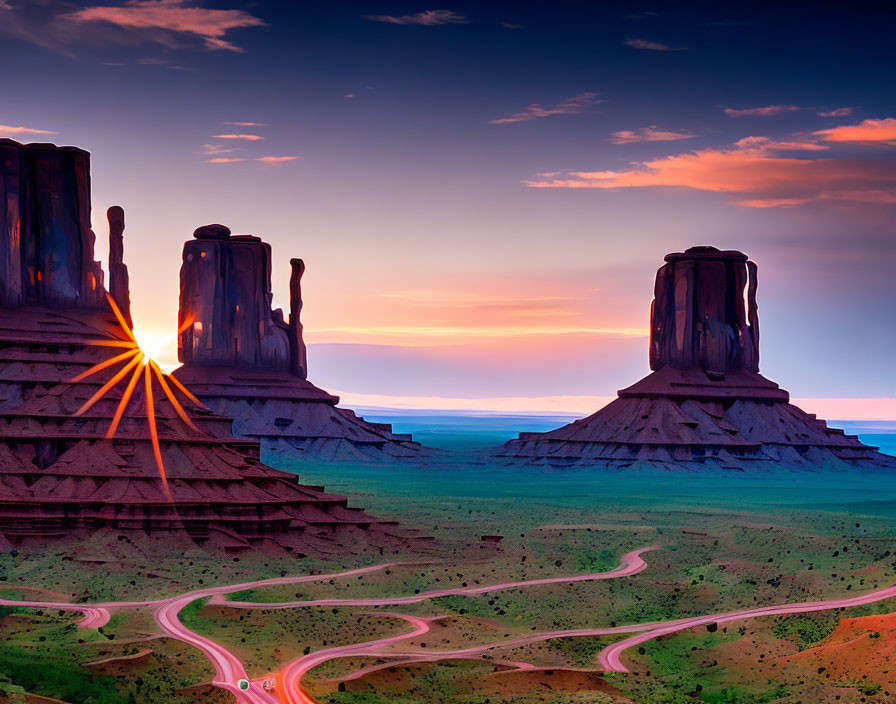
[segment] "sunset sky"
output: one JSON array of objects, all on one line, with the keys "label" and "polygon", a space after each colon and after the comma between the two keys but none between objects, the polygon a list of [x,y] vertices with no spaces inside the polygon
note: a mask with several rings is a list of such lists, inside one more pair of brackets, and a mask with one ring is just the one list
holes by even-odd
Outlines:
[{"label": "sunset sky", "polygon": [[400,2],[314,3],[141,0],[118,1],[0,0],[0,137],[77,145],[93,153],[94,226],[101,258],[107,251],[106,207],[119,203],[126,211],[125,252],[137,331],[148,337],[171,336],[159,358],[174,363],[180,251],[196,226],[216,221],[261,237],[274,246],[274,304],[286,308],[290,256],[307,263],[304,314],[312,380],[355,405],[586,411],[647,373],[647,329],[653,277],[666,253],[702,243],[746,251],[758,264],[763,370],[809,409],[836,418],[896,418],[896,43],[896,11],[851,2],[846,11],[821,3],[404,3]]}]

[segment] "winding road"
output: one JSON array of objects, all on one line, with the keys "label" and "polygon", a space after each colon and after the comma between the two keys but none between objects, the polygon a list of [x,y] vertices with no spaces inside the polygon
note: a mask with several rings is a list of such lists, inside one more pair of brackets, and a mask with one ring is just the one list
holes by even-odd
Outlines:
[{"label": "winding road", "polygon": [[[98,628],[108,623],[112,611],[128,608],[152,608],[154,620],[166,635],[198,648],[214,666],[215,674],[212,684],[232,693],[239,704],[316,704],[315,700],[302,689],[301,680],[307,672],[324,663],[338,658],[359,657],[393,660],[404,663],[427,662],[449,659],[472,659],[492,649],[518,647],[555,638],[633,634],[606,647],[597,658],[603,671],[629,672],[620,658],[626,651],[649,640],[691,628],[752,618],[854,607],[896,597],[896,585],[855,597],[800,603],[789,603],[656,623],[635,624],[613,627],[542,632],[454,650],[424,651],[420,649],[404,650],[397,647],[401,643],[428,633],[434,623],[446,617],[421,617],[399,613],[375,612],[378,617],[389,617],[406,621],[412,628],[405,633],[364,642],[324,649],[304,656],[284,665],[276,679],[276,694],[265,689],[261,680],[250,680],[241,661],[224,646],[187,628],[179,619],[180,612],[189,604],[199,599],[211,597],[211,603],[244,609],[281,609],[320,606],[373,607],[410,604],[445,596],[482,594],[507,589],[618,578],[636,575],[648,567],[641,555],[661,546],[649,546],[622,555],[620,568],[607,572],[430,591],[419,594],[373,599],[325,599],[276,603],[227,601],[224,594],[252,588],[347,578],[399,566],[409,566],[432,563],[388,563],[331,574],[276,578],[196,590],[164,600],[81,604],[0,599],[0,606],[65,610],[82,613],[81,628]],[[505,663],[523,669],[533,667],[525,662]],[[248,689],[239,688],[240,679],[248,682]],[[359,671],[349,675],[349,679],[359,676]]]}]

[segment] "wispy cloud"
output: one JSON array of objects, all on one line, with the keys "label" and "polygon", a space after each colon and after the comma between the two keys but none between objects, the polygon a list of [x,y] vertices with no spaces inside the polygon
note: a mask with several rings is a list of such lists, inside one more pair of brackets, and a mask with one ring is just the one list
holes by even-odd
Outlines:
[{"label": "wispy cloud", "polygon": [[389,15],[363,15],[364,19],[379,22],[402,25],[437,26],[455,24],[466,24],[470,22],[468,18],[455,12],[448,10],[429,10],[412,14],[399,16]]},{"label": "wispy cloud", "polygon": [[566,99],[551,107],[544,107],[537,103],[533,103],[522,110],[507,117],[491,120],[489,124],[506,124],[523,122],[535,119],[557,115],[580,114],[589,107],[603,101],[597,99],[597,92],[584,92]]},{"label": "wispy cloud", "polygon": [[822,117],[843,117],[851,115],[854,111],[855,108],[851,107],[842,107],[837,109],[825,110],[821,110],[816,113]]},{"label": "wispy cloud", "polygon": [[204,144],[199,153],[203,155],[211,156],[235,152],[237,149],[218,144]]},{"label": "wispy cloud", "polygon": [[813,202],[896,204],[896,160],[831,158],[797,158],[779,155],[783,151],[816,151],[820,147],[810,142],[782,142],[763,137],[749,137],[727,148],[700,150],[633,164],[630,168],[616,171],[570,172],[561,175],[541,176],[525,183],[531,187],[609,189],[652,187],[680,188],[736,195],[732,204],[760,208],[798,205]]},{"label": "wispy cloud", "polygon": [[775,152],[790,151],[824,151],[829,149],[829,147],[810,140],[799,141],[791,140],[782,140],[774,139],[762,136],[752,136],[738,140],[734,146],[739,149],[745,152],[762,153],[766,154]]},{"label": "wispy cloud", "polygon": [[176,34],[201,39],[207,49],[243,52],[242,48],[224,39],[228,32],[235,29],[265,26],[265,21],[243,10],[210,9],[192,6],[185,0],[128,0],[121,6],[91,6],[62,15],[63,19],[77,23],[107,22],[125,29],[138,30],[162,30]]},{"label": "wispy cloud", "polygon": [[227,133],[229,134],[221,134],[213,135],[213,138],[218,139],[253,141],[260,141],[266,139],[262,136],[254,134],[245,134],[239,133],[233,134]]},{"label": "wispy cloud", "polygon": [[266,123],[252,122],[230,122],[227,121],[220,123],[225,125],[243,127],[264,127],[268,125]]},{"label": "wispy cloud", "polygon": [[294,161],[301,158],[298,156],[263,156],[256,158],[256,161],[271,165],[275,165]]},{"label": "wispy cloud", "polygon": [[465,326],[443,326],[410,325],[406,326],[349,326],[322,328],[306,328],[308,332],[318,335],[344,334],[354,336],[401,336],[447,338],[466,337],[499,338],[552,335],[600,335],[626,337],[646,337],[650,331],[644,328],[620,327],[602,327],[543,325]]},{"label": "wispy cloud", "polygon": [[[173,63],[171,60],[157,57],[144,57],[136,60],[134,63],[138,65],[147,66],[157,66],[166,68],[172,70],[180,70],[182,71],[191,70],[186,67]],[[111,65],[109,62],[105,65]]]},{"label": "wispy cloud", "polygon": [[876,144],[896,146],[896,119],[892,118],[884,119],[867,119],[858,124],[841,126],[815,132],[814,135],[828,142],[868,144]]},{"label": "wispy cloud", "polygon": [[665,52],[678,51],[682,51],[686,50],[686,47],[673,47],[669,45],[657,42],[639,38],[624,41],[623,43],[628,46],[635,49]]},{"label": "wispy cloud", "polygon": [[638,142],[673,141],[693,138],[697,135],[684,131],[675,131],[659,129],[655,125],[634,130],[625,130],[614,132],[609,141],[615,144],[626,144]]},{"label": "wispy cloud", "polygon": [[16,126],[0,125],[0,136],[19,135],[48,135],[59,134],[55,131],[45,130],[22,126]]},{"label": "wispy cloud", "polygon": [[767,105],[769,106],[742,109],[728,108],[724,108],[724,113],[730,117],[738,117],[751,116],[766,117],[795,112],[804,109],[793,105]]},{"label": "wispy cloud", "polygon": [[253,161],[269,165],[277,165],[294,161],[302,158],[298,156],[263,156],[261,157],[216,157],[206,160],[206,163],[215,164],[228,164],[242,162]]},{"label": "wispy cloud", "polygon": [[525,25],[508,22],[500,22],[499,24],[503,27],[513,30],[519,30],[524,28]]}]

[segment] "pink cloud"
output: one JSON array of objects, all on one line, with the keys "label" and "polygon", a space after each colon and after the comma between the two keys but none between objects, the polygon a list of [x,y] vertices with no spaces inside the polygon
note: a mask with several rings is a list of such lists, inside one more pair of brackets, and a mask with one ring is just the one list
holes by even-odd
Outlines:
[{"label": "pink cloud", "polygon": [[386,15],[364,15],[364,19],[374,21],[400,25],[438,26],[452,24],[466,24],[470,22],[469,19],[450,10],[429,10],[413,14],[400,16]]},{"label": "pink cloud", "polygon": [[265,139],[263,136],[252,134],[220,134],[216,135],[213,135],[213,138],[220,139],[236,140],[255,141],[259,141]]},{"label": "pink cloud", "polygon": [[610,189],[652,187],[681,188],[737,195],[734,205],[760,208],[790,206],[819,201],[888,204],[896,203],[896,162],[888,160],[873,160],[834,158],[797,158],[781,156],[777,152],[791,150],[814,151],[816,146],[809,143],[778,142],[763,137],[750,137],[726,149],[705,149],[633,164],[631,168],[615,171],[576,171],[557,176],[541,176],[525,184],[537,188],[575,188]]},{"label": "pink cloud", "polygon": [[683,47],[673,47],[665,44],[643,39],[633,39],[624,41],[623,43],[628,46],[636,49],[666,52],[673,51],[682,51],[686,49]]},{"label": "pink cloud", "polygon": [[770,106],[743,109],[725,108],[723,112],[730,117],[756,116],[763,117],[774,116],[801,110],[802,108],[792,105],[768,105]]},{"label": "pink cloud", "polygon": [[574,114],[581,114],[588,107],[603,101],[597,100],[597,93],[591,92],[585,92],[566,99],[552,107],[546,108],[537,103],[533,103],[522,110],[507,117],[491,120],[489,124],[507,124],[528,121],[535,119],[557,115]]},{"label": "pink cloud", "polygon": [[624,144],[648,141],[672,141],[692,138],[696,136],[685,131],[678,132],[659,129],[655,126],[636,129],[638,130],[625,130],[614,132],[610,141],[615,144]]},{"label": "pink cloud", "polygon": [[57,132],[53,131],[37,129],[23,126],[14,126],[0,125],[0,135],[46,135],[57,134]]},{"label": "pink cloud", "polygon": [[841,126],[813,133],[825,141],[831,142],[871,144],[880,144],[896,146],[896,119],[892,118],[884,119],[867,119],[856,125]]},{"label": "pink cloud", "polygon": [[268,125],[266,123],[250,122],[222,122],[222,124],[231,126],[246,127],[264,127]]},{"label": "pink cloud", "polygon": [[298,156],[263,156],[258,158],[255,160],[264,163],[274,165],[294,161],[302,158]]},{"label": "pink cloud", "polygon": [[63,15],[64,19],[80,23],[93,22],[107,22],[126,29],[158,29],[200,38],[208,49],[244,52],[241,48],[224,39],[226,34],[233,29],[265,26],[265,22],[243,10],[227,10],[192,7],[184,0],[127,0],[122,6],[97,6],[89,7]]},{"label": "pink cloud", "polygon": [[216,157],[205,161],[206,163],[217,164],[222,164],[240,162],[247,160],[242,157]]}]

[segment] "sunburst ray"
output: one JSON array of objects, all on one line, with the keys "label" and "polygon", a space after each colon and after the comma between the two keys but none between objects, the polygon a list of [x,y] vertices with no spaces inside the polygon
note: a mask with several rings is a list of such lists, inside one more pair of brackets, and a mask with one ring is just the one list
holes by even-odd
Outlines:
[{"label": "sunburst ray", "polygon": [[155,410],[152,389],[152,379],[149,365],[145,365],[144,372],[146,395],[146,408],[154,456],[166,496],[168,497],[169,501],[173,502],[173,497],[171,493],[162,457],[155,416]]},{"label": "sunburst ray", "polygon": [[134,348],[124,352],[116,356],[99,363],[71,379],[69,383],[76,383],[85,379],[93,374],[139,353],[139,348]]},{"label": "sunburst ray", "polygon": [[111,440],[114,436],[124,412],[129,402],[138,381],[141,369],[139,365],[136,366],[129,382],[119,403],[109,428],[106,434],[106,438]]},{"label": "sunburst ray", "polygon": [[176,398],[167,383],[165,376],[154,360],[150,359],[148,364],[151,366],[160,385],[172,406],[177,414],[186,425],[197,432],[202,432],[187,415],[182,406]]},{"label": "sunburst ray", "polygon": [[138,352],[133,358],[108,381],[84,404],[73,415],[80,416],[87,412],[93,405],[103,397],[116,385],[125,377],[128,372],[140,363],[144,356],[142,352]]}]

